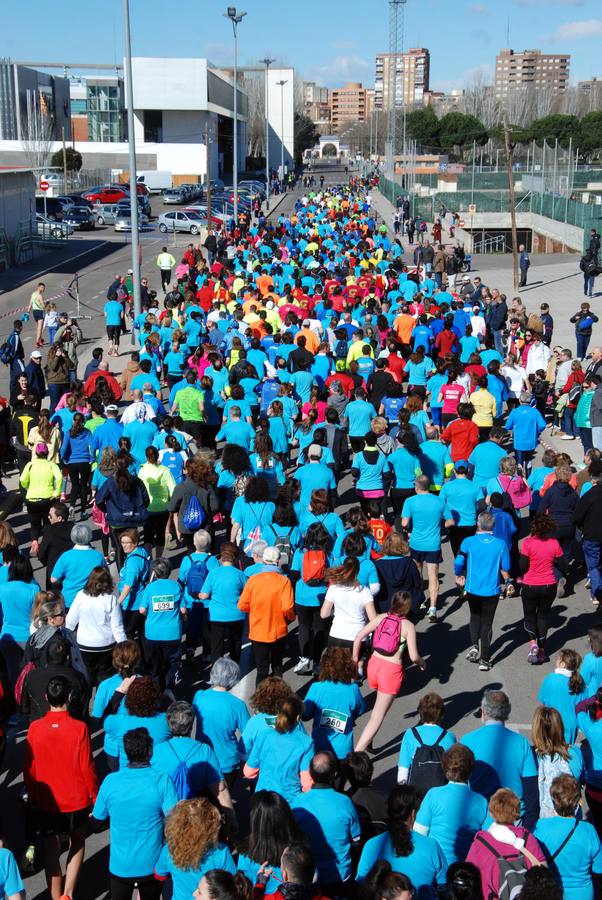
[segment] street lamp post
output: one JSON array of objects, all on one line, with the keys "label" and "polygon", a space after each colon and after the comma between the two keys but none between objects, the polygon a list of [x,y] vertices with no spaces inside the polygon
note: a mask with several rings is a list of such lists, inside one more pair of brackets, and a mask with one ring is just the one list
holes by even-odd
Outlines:
[{"label": "street lamp post", "polygon": [[140,267],[141,263],[140,252],[137,192],[136,159],[134,125],[131,46],[129,0],[124,0],[125,32],[125,67],[127,99],[128,138],[129,150],[130,209],[132,226],[131,241],[134,299],[134,318],[141,314],[141,290]]},{"label": "street lamp post", "polygon": [[284,96],[283,89],[288,80],[280,80],[277,84],[281,89],[281,175],[283,186],[284,184],[284,149],[285,145],[284,142]]},{"label": "street lamp post", "polygon": [[224,16],[232,22],[234,41],[234,104],[233,113],[234,117],[233,126],[233,183],[234,205],[234,217],[235,225],[238,225],[238,136],[237,121],[238,117],[237,88],[237,30],[238,26],[246,14],[246,12],[237,12],[236,6],[228,6]]},{"label": "street lamp post", "polygon": [[269,158],[269,67],[276,60],[267,57],[259,61],[266,66],[265,101],[265,160],[266,182],[266,207],[269,212],[270,194],[270,181]]}]

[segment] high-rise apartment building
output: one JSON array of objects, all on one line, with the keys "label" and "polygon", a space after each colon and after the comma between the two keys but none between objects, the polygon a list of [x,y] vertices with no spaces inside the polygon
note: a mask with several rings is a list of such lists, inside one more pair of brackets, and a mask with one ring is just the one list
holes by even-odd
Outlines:
[{"label": "high-rise apartment building", "polygon": [[528,50],[517,52],[511,49],[502,49],[496,58],[495,83],[495,90],[497,99],[504,99],[512,91],[518,89],[549,90],[554,94],[561,94],[568,88],[569,82],[570,55],[561,53],[545,54],[538,50]]},{"label": "high-rise apartment building", "polygon": [[430,54],[426,48],[411,48],[407,52],[396,54],[383,53],[376,56],[375,84],[375,109],[386,110],[391,106],[389,96],[394,81],[395,103],[396,108],[422,106],[424,93],[429,91]]},{"label": "high-rise apartment building", "polygon": [[367,88],[363,87],[361,82],[349,82],[344,87],[332,90],[330,99],[331,113],[331,122],[333,131],[338,131],[343,123],[358,122],[366,121],[371,111],[371,93]]},{"label": "high-rise apartment building", "polygon": [[305,114],[314,124],[320,133],[327,133],[331,128],[330,90],[326,87],[320,86],[313,82],[304,82],[303,89],[304,110]]}]

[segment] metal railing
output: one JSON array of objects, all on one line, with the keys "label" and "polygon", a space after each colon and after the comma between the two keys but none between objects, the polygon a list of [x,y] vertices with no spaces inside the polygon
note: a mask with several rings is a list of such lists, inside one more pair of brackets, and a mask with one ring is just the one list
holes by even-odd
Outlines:
[{"label": "metal railing", "polygon": [[504,253],[506,250],[506,239],[504,235],[498,235],[479,240],[473,240],[473,253],[478,253],[482,254],[489,253]]}]

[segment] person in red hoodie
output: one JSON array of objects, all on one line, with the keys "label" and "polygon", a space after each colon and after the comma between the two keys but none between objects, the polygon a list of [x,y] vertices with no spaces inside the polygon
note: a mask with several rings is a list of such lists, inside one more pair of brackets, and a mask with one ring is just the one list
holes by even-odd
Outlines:
[{"label": "person in red hoodie", "polygon": [[85,396],[89,398],[96,391],[96,384],[99,378],[104,378],[115,402],[121,401],[123,393],[118,381],[109,371],[109,365],[107,361],[102,361],[94,372],[91,373],[84,383],[83,389]]},{"label": "person in red hoodie", "polygon": [[[28,794],[28,801],[44,840],[44,854],[47,885],[52,900],[60,900],[61,896],[73,897],[78,875],[84,858],[86,828],[91,808],[96,798],[99,786],[93,760],[89,732],[86,724],[71,717],[67,710],[71,686],[62,675],[50,679],[45,693],[51,710],[41,718],[31,723],[26,738],[23,775]],[[69,847],[64,884],[60,861],[62,833],[69,835]]]},{"label": "person in red hoodie", "polygon": [[284,849],[281,858],[282,887],[273,893],[265,894],[265,887],[270,877],[272,870],[262,866],[257,875],[253,893],[253,900],[283,900],[293,897],[297,900],[328,900],[313,882],[316,867],[314,859],[307,845],[299,842],[290,844]]}]

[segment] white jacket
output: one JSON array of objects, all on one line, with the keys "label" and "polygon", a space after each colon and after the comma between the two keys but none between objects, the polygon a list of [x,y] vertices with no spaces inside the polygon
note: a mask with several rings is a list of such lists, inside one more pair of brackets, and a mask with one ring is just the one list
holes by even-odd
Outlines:
[{"label": "white jacket", "polygon": [[77,630],[77,643],[81,649],[98,652],[109,649],[115,644],[126,640],[126,636],[123,626],[121,608],[114,594],[103,594],[96,597],[89,596],[82,590],[77,593],[66,617],[66,627],[71,630]]},{"label": "white jacket", "polygon": [[542,342],[532,345],[528,352],[526,366],[526,375],[533,374],[538,370],[542,369],[546,371],[551,354],[550,348]]}]

